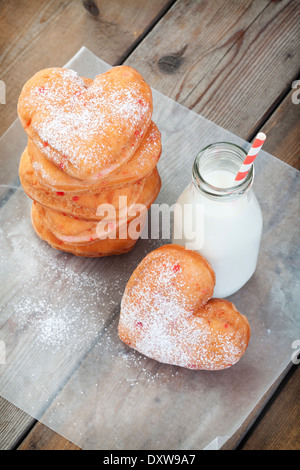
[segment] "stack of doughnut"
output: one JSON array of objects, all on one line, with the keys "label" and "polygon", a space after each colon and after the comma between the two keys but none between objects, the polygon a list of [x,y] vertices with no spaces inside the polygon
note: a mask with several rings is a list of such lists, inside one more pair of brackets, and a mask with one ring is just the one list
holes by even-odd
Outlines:
[{"label": "stack of doughnut", "polygon": [[215,284],[215,273],[207,260],[198,253],[174,244],[168,244],[150,252],[142,261],[132,274],[127,284],[122,300],[118,331],[121,340],[141,353],[160,362],[197,370],[220,370],[228,368],[239,361],[245,352],[250,339],[250,328],[247,318],[239,312],[232,302],[222,299],[212,298]]},{"label": "stack of doughnut", "polygon": [[[157,168],[157,164],[161,154],[161,134],[152,119],[153,106],[151,88],[136,70],[128,66],[116,66],[92,79],[82,78],[74,71],[62,68],[49,68],[36,73],[24,86],[19,97],[18,112],[21,123],[28,136],[28,143],[21,157],[19,172],[20,179],[25,192],[33,201],[31,216],[34,229],[39,236],[54,248],[81,256],[98,257],[125,253],[132,249],[138,238],[148,210],[160,191],[161,183]],[[139,230],[129,232],[132,221]]]}]

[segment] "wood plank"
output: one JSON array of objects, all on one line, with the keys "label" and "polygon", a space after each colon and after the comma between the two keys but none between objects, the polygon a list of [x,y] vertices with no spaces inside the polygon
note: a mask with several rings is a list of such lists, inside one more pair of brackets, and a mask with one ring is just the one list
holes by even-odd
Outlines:
[{"label": "wood plank", "polygon": [[43,68],[63,65],[84,45],[110,64],[114,65],[121,62],[131,49],[136,45],[173,1],[167,0],[154,0],[144,3],[141,9],[139,0],[132,0],[108,2],[104,0],[99,3],[99,15],[93,16],[84,8],[81,1],[61,0],[23,0],[16,2],[5,0],[1,2],[0,33],[0,78],[6,83],[6,104],[0,107],[0,136],[6,130],[17,117],[16,107],[19,94],[23,85],[34,73]]},{"label": "wood plank", "polygon": [[265,150],[283,161],[297,169],[300,170],[300,104],[293,103],[292,96],[295,90],[292,89],[278,107],[272,115],[270,119],[268,119],[261,129],[267,135],[267,139],[264,145],[264,150]]},{"label": "wood plank", "polygon": [[21,434],[27,434],[36,421],[26,413],[7,401],[0,397],[0,450],[6,450],[10,449],[19,441]]},{"label": "wood plank", "polygon": [[[248,139],[261,125],[280,101],[299,72],[300,46],[300,4],[297,0],[274,2],[257,0],[225,2],[218,0],[211,2],[196,2],[185,0],[175,4],[128,59],[127,63],[138,68],[153,87],[191,109],[243,138]],[[172,41],[165,40],[172,37]]]},{"label": "wood plank", "polygon": [[17,450],[68,450],[82,450],[74,444],[58,434],[43,424],[38,422],[31,431],[18,448]]},{"label": "wood plank", "polygon": [[300,367],[295,367],[284,384],[284,390],[280,387],[279,392],[272,399],[271,404],[266,407],[266,410],[257,424],[253,427],[240,446],[240,450],[300,450],[300,430],[299,426],[300,418],[299,398],[300,392]]}]

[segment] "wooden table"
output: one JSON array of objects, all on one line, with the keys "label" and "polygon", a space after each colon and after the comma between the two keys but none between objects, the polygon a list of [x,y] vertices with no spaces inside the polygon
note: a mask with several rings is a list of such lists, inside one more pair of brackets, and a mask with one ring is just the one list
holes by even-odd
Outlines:
[{"label": "wooden table", "polygon": [[[0,136],[17,117],[16,104],[23,83],[40,69],[53,66],[62,66],[84,45],[111,65],[126,63],[138,69],[151,86],[189,108],[248,141],[260,130],[266,132],[268,137],[264,149],[294,167],[300,170],[300,125],[300,81],[297,92],[295,80],[299,79],[300,25],[300,0],[150,0],[101,0],[97,1],[61,0],[22,0],[15,2],[0,0],[0,79],[6,83],[6,104],[0,104]],[[300,435],[299,422],[300,371],[296,364],[278,381],[266,395],[240,432],[224,448],[250,450],[300,449]],[[78,449],[77,447],[5,400],[0,399],[0,449],[35,449]]]}]

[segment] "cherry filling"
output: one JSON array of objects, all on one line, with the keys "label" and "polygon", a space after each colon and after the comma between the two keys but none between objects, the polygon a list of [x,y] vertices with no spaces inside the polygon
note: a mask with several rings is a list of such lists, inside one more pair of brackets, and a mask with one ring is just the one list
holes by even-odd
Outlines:
[{"label": "cherry filling", "polygon": [[180,269],[180,265],[179,264],[175,264],[172,269],[173,269],[173,273],[174,271],[175,273],[179,271]]},{"label": "cherry filling", "polygon": [[25,127],[25,129],[29,127],[31,123],[31,119],[29,119],[25,124],[24,129]]}]

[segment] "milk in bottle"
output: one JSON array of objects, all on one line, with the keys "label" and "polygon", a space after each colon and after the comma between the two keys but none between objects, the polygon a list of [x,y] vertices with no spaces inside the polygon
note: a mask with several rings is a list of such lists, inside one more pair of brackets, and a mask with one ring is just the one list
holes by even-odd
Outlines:
[{"label": "milk in bottle", "polygon": [[252,186],[254,174],[253,164],[244,180],[237,182],[235,177],[246,156],[246,152],[238,146],[228,143],[215,143],[202,150],[196,158],[193,166],[192,181],[180,196],[175,206],[174,213],[173,242],[199,252],[211,263],[216,275],[216,284],[214,292],[214,297],[226,298],[237,291],[251,278],[256,268],[262,230],[262,216],[259,204],[253,191]]}]

